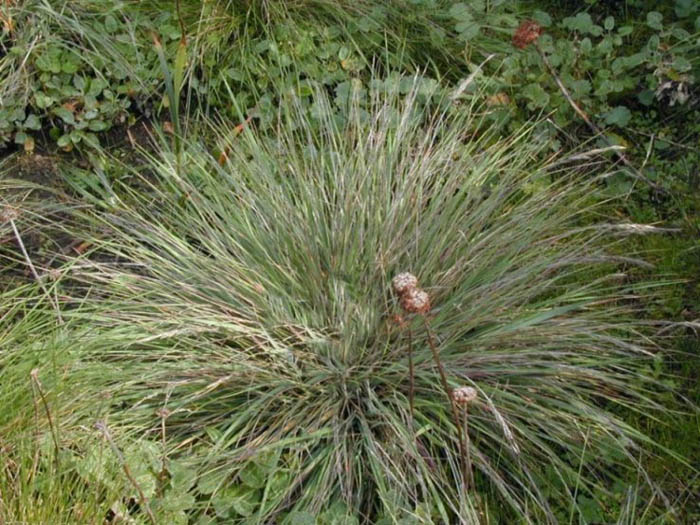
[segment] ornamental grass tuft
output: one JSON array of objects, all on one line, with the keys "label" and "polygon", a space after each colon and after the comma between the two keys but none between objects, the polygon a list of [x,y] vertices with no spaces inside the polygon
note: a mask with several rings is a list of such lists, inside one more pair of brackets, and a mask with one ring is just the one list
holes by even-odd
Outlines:
[{"label": "ornamental grass tuft", "polygon": [[[654,410],[654,383],[645,370],[657,349],[637,329],[634,294],[621,284],[620,269],[606,251],[619,240],[591,209],[597,181],[575,178],[550,161],[525,127],[503,142],[482,131],[478,113],[433,112],[416,103],[414,91],[402,100],[391,95],[372,101],[372,112],[354,111],[340,123],[320,94],[312,114],[292,103],[281,107],[275,133],[263,136],[251,126],[236,136],[216,127],[230,154],[222,164],[206,142],[188,137],[179,156],[166,149],[133,169],[129,187],[118,188],[110,209],[77,208],[68,224],[91,224],[91,253],[73,261],[59,283],[67,327],[89,323],[72,338],[72,366],[60,369],[64,381],[72,382],[71,418],[91,430],[97,421],[106,422],[116,448],[132,440],[154,444],[161,488],[150,493],[136,474],[146,500],[168,491],[183,469],[191,475],[185,517],[247,523],[285,523],[311,516],[343,516],[355,523],[391,523],[416,518],[435,523],[515,522],[556,523],[561,510],[577,506],[575,491],[594,499],[636,462],[649,442],[617,416],[619,407]],[[430,311],[396,320],[400,305],[391,279],[409,267],[430,301]],[[468,426],[469,482],[462,466],[460,432],[435,364],[436,350],[452,393],[471,400]],[[413,355],[415,407],[410,401],[409,344]],[[114,476],[129,484],[117,467]],[[160,507],[149,505],[157,519]]]}]

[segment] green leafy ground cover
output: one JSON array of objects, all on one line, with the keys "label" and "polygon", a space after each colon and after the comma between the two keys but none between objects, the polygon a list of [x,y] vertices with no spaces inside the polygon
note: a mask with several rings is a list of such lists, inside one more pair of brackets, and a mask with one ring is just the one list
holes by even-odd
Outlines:
[{"label": "green leafy ground cover", "polygon": [[[651,522],[697,521],[698,389],[699,246],[698,97],[700,9],[694,2],[589,3],[586,8],[547,3],[414,1],[369,2],[27,2],[2,4],[0,141],[4,147],[0,255],[3,261],[0,337],[3,473],[0,488],[1,519],[37,523],[231,523]],[[468,413],[475,483],[465,491],[458,433],[438,377],[427,330],[434,330],[453,387],[473,383],[482,398]],[[436,312],[426,327],[417,319],[390,324],[392,271],[414,270],[433,296]],[[544,30],[537,43],[517,50],[510,38],[524,19],[535,19]],[[415,349],[415,411],[410,411],[408,345]],[[625,146],[631,170],[607,151],[612,144]],[[594,134],[575,111],[566,93],[603,132]],[[670,231],[645,235],[624,224],[652,224]]]}]

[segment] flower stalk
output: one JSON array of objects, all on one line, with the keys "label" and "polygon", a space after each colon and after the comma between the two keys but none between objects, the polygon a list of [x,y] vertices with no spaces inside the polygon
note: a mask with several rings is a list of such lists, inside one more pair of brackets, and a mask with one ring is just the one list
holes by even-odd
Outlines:
[{"label": "flower stalk", "polygon": [[[468,462],[465,443],[461,421],[452,390],[449,385],[445,370],[439,356],[439,352],[426,316],[431,307],[430,297],[425,291],[419,288],[417,279],[412,273],[404,272],[395,276],[392,282],[395,292],[399,295],[401,307],[407,312],[421,315],[424,321],[428,343],[438,370],[442,386],[448,398],[452,414],[458,434],[458,444],[464,484],[466,489],[469,485],[469,479]],[[412,357],[411,336],[409,327],[409,401],[411,413],[410,419],[412,426],[414,415],[414,373]]]}]

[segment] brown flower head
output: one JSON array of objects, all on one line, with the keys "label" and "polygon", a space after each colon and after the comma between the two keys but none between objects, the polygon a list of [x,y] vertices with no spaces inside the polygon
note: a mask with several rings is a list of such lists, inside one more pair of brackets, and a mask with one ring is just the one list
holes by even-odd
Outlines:
[{"label": "brown flower head", "polygon": [[543,31],[542,27],[536,22],[532,20],[525,20],[520,24],[515,33],[512,40],[514,46],[520,49],[523,49],[533,42],[536,41]]},{"label": "brown flower head", "polygon": [[424,291],[418,288],[410,288],[403,293],[401,297],[401,306],[406,312],[424,314],[430,310],[430,299],[428,294]]},{"label": "brown flower head", "polygon": [[395,276],[392,281],[393,287],[396,293],[400,295],[412,289],[416,288],[418,282],[416,277],[412,274],[408,272],[404,272]]},{"label": "brown flower head", "polygon": [[465,406],[469,403],[477,398],[477,391],[475,388],[468,386],[464,386],[454,389],[452,392],[452,397],[454,401],[457,405]]}]

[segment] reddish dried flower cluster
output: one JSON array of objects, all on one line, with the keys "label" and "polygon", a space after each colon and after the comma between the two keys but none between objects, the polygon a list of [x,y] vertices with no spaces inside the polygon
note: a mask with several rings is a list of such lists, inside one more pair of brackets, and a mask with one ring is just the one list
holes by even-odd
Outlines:
[{"label": "reddish dried flower cluster", "polygon": [[514,46],[520,49],[523,49],[533,42],[536,41],[543,31],[542,27],[536,22],[532,20],[527,20],[522,22],[515,32],[512,41]]},{"label": "reddish dried flower cluster", "polygon": [[426,314],[430,309],[430,299],[428,294],[423,290],[417,287],[418,282],[416,277],[412,273],[405,272],[395,276],[392,282],[395,292],[399,295],[401,307],[408,313],[413,313]]},{"label": "reddish dried flower cluster", "polygon": [[454,389],[452,392],[452,397],[454,401],[457,405],[464,406],[475,400],[478,396],[477,390],[475,388],[468,386],[464,386]]},{"label": "reddish dried flower cluster", "polygon": [[393,288],[397,294],[401,295],[411,289],[416,288],[418,282],[416,277],[412,274],[408,272],[402,272],[404,273],[397,274],[392,281]]}]

